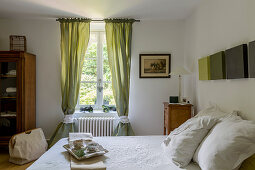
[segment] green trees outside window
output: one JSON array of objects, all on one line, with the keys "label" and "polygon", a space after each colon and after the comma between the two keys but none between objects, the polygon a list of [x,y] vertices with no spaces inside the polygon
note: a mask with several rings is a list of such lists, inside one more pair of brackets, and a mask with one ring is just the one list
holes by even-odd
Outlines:
[{"label": "green trees outside window", "polygon": [[91,32],[90,40],[87,51],[85,57],[84,64],[82,69],[82,73],[80,91],[79,100],[78,104],[81,106],[88,105],[94,105],[95,108],[101,108],[102,105],[115,105],[112,89],[111,74],[109,66],[107,49],[106,45],[105,36],[105,32]]}]

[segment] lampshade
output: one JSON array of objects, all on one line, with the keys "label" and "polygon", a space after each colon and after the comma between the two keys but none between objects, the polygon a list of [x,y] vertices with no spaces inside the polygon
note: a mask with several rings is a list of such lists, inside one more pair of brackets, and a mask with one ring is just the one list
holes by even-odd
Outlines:
[{"label": "lampshade", "polygon": [[178,67],[176,68],[172,71],[171,72],[169,75],[187,75],[192,73],[183,67]]}]

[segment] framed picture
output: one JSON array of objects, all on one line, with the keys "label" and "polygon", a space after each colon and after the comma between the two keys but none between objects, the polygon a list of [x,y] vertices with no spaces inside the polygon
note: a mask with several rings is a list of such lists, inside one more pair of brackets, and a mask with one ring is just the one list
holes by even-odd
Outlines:
[{"label": "framed picture", "polygon": [[171,55],[169,54],[140,54],[140,73],[139,77],[142,78],[170,78],[171,62]]}]

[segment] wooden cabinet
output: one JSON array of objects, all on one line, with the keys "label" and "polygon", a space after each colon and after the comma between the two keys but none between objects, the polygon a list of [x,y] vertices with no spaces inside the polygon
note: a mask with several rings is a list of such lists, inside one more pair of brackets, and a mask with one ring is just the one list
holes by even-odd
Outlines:
[{"label": "wooden cabinet", "polygon": [[172,104],[165,102],[164,103],[164,135],[168,134],[176,128],[180,126],[182,124],[187,120],[191,118],[192,110],[192,105],[190,104]]},{"label": "wooden cabinet", "polygon": [[32,54],[21,52],[0,51],[0,145],[7,145],[11,136],[17,133],[31,129],[36,128],[36,107],[35,109],[36,101],[36,56]]}]

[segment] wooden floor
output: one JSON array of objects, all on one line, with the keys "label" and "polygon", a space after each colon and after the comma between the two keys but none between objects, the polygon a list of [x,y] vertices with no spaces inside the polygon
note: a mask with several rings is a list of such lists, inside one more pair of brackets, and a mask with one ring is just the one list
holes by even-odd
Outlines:
[{"label": "wooden floor", "polygon": [[26,164],[21,166],[13,164],[8,161],[9,160],[9,156],[8,149],[4,148],[0,148],[0,170],[24,170],[30,166],[33,162]]}]

